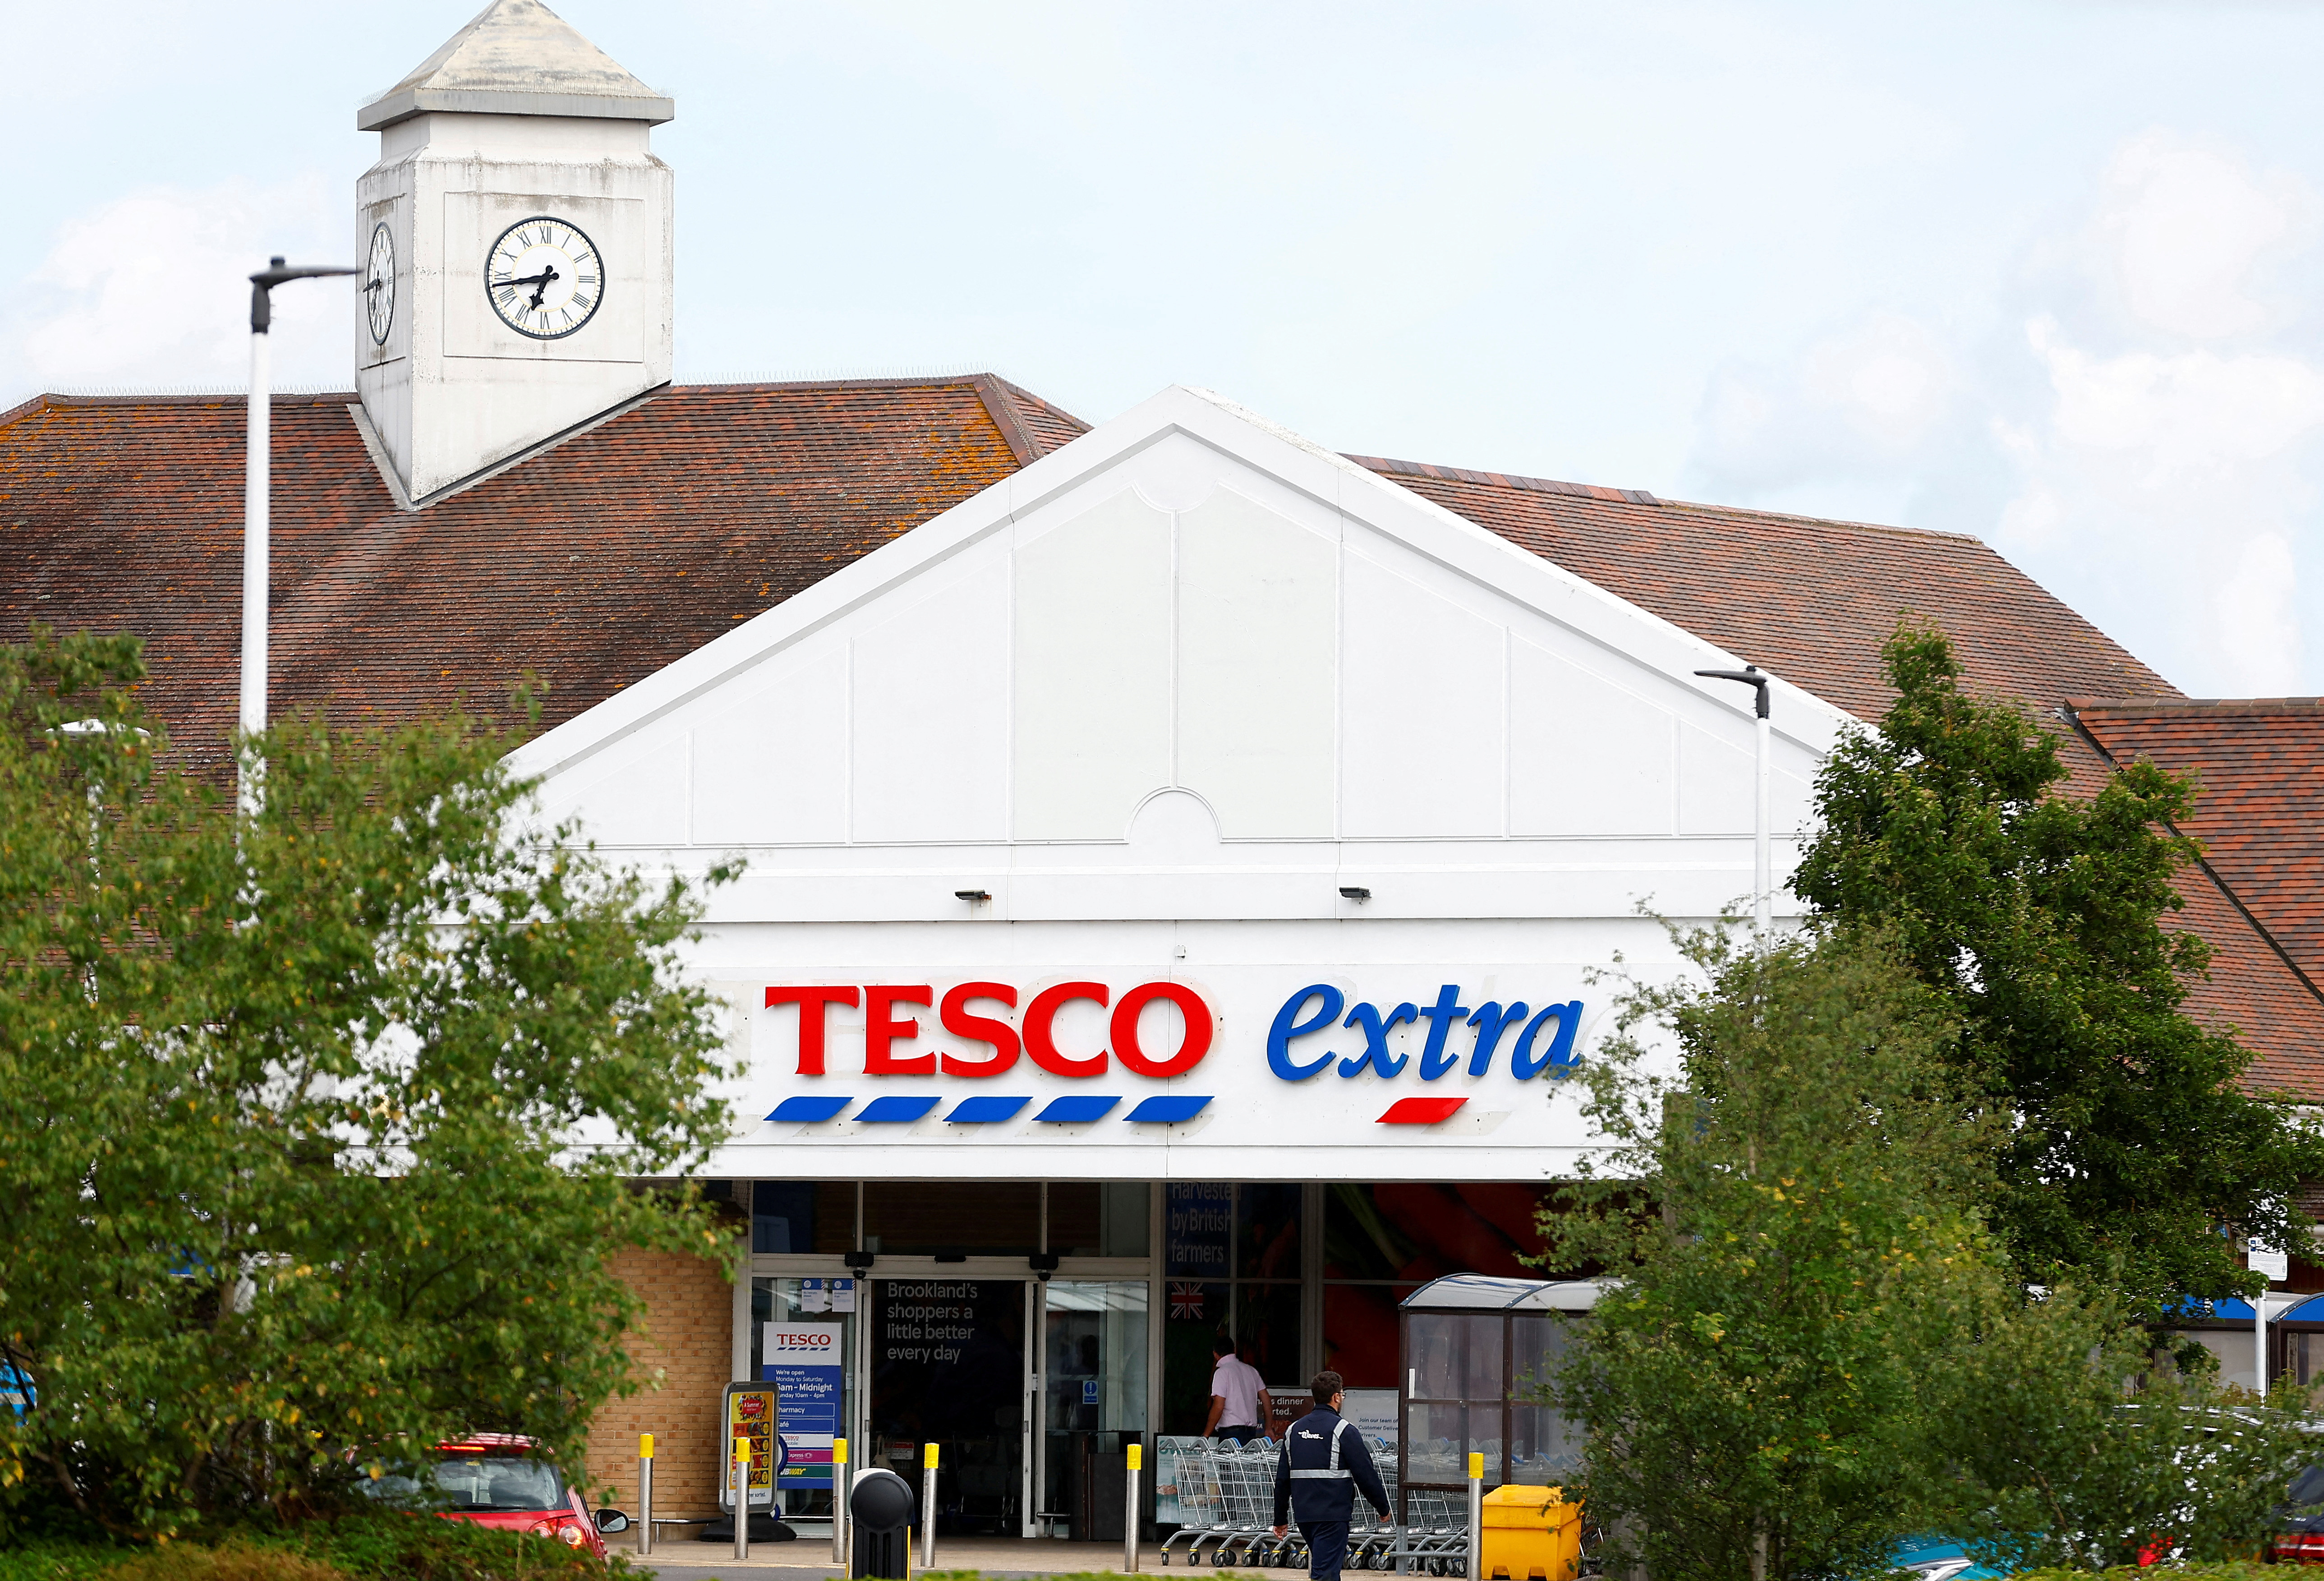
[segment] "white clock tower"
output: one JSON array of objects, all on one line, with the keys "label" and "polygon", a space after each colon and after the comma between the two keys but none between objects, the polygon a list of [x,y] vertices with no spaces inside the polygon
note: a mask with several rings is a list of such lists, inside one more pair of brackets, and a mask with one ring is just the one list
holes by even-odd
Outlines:
[{"label": "white clock tower", "polygon": [[669,381],[673,356],[672,171],[650,151],[650,128],[674,116],[674,108],[536,0],[495,0],[409,76],[359,111],[358,127],[380,132],[380,158],[358,184],[359,255],[368,259],[358,337],[356,388],[377,444],[409,501],[417,504]]}]

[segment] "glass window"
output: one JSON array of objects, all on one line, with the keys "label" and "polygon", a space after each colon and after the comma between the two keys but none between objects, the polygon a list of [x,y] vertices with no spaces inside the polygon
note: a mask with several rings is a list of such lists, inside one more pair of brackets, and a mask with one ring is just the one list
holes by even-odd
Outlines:
[{"label": "glass window", "polygon": [[1212,1345],[1215,1334],[1231,1321],[1230,1284],[1173,1280],[1166,1283],[1164,1389],[1162,1432],[1182,1435],[1201,1434],[1205,1422],[1213,1362]]},{"label": "glass window", "polygon": [[1510,1408],[1509,1479],[1512,1483],[1541,1486],[1559,1485],[1578,1469],[1584,1435],[1554,1407],[1545,1405],[1515,1405]]},{"label": "glass window", "polygon": [[1052,1281],[1045,1289],[1045,1465],[1042,1511],[1069,1512],[1076,1510],[1075,1490],[1088,1476],[1093,1456],[1118,1455],[1126,1438],[1143,1434],[1148,1424],[1148,1286],[1144,1281]]},{"label": "glass window", "polygon": [[1147,1182],[1110,1182],[1101,1187],[1099,1254],[1110,1257],[1147,1257],[1150,1252],[1150,1188]]},{"label": "glass window", "polygon": [[1299,1235],[1303,1191],[1298,1185],[1260,1184],[1237,1187],[1234,1275],[1243,1279],[1299,1279],[1301,1272]]},{"label": "glass window", "polygon": [[867,1182],[864,1190],[867,1247],[882,1253],[919,1255],[948,1253],[1021,1256],[1038,1251],[1041,1189],[1036,1182],[946,1182],[940,1184],[916,1182]]},{"label": "glass window", "polygon": [[1513,1399],[1538,1395],[1547,1388],[1567,1350],[1568,1339],[1564,1318],[1554,1314],[1516,1315],[1511,1321],[1510,1393]]},{"label": "glass window", "polygon": [[543,1512],[567,1508],[566,1491],[555,1469],[546,1462],[527,1458],[453,1454],[435,1466],[434,1483],[452,1508],[483,1512]]},{"label": "glass window", "polygon": [[1464,1457],[1467,1448],[1467,1407],[1457,1403],[1416,1403],[1407,1405],[1406,1422],[1406,1484],[1452,1484],[1465,1481]]},{"label": "glass window", "polygon": [[817,1187],[814,1182],[756,1181],[752,1192],[752,1253],[783,1254],[810,1253],[816,1249]]},{"label": "glass window", "polygon": [[1306,1381],[1300,1376],[1300,1287],[1295,1283],[1243,1283],[1236,1286],[1232,1332],[1241,1359],[1258,1370],[1271,1391],[1303,1391]]},{"label": "glass window", "polygon": [[1508,1392],[1503,1364],[1503,1354],[1506,1320],[1499,1315],[1463,1318],[1463,1396],[1471,1401],[1503,1401]]},{"label": "glass window", "polygon": [[1233,1187],[1221,1183],[1179,1183],[1167,1187],[1165,1219],[1166,1246],[1166,1271],[1168,1275],[1198,1278],[1224,1278],[1231,1272],[1233,1232]]},{"label": "glass window", "polygon": [[1398,1378],[1397,1306],[1416,1286],[1325,1284],[1323,1290],[1324,1366],[1341,1373],[1350,1388],[1397,1388],[1402,1381]]},{"label": "glass window", "polygon": [[1099,1255],[1102,1200],[1101,1185],[1092,1182],[1051,1182],[1047,1188],[1047,1251],[1065,1256],[1084,1257]]},{"label": "glass window", "polygon": [[1325,1278],[1334,1280],[1426,1279],[1446,1271],[1419,1260],[1417,1244],[1382,1214],[1375,1204],[1370,1185],[1333,1184],[1325,1192]]},{"label": "glass window", "polygon": [[1482,1315],[1418,1312],[1410,1317],[1410,1394],[1422,1399],[1464,1399],[1499,1402],[1503,1398],[1502,1355],[1503,1318],[1498,1314]]},{"label": "glass window", "polygon": [[1044,1418],[1050,1429],[1143,1432],[1146,1428],[1148,1287],[1142,1281],[1051,1281],[1047,1287],[1046,1313],[1049,1401]]}]

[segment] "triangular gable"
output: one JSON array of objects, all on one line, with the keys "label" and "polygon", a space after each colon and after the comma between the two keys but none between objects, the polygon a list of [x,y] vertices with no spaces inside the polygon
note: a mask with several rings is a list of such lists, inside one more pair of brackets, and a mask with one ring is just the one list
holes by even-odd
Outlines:
[{"label": "triangular gable", "polygon": [[[1205,393],[1174,387],[1013,475],[527,745],[515,764],[545,776],[549,811],[580,816],[601,844],[666,851],[922,846],[1050,848],[1056,862],[1125,846],[1157,797],[1199,802],[1213,829],[1201,861],[1248,863],[1254,848],[1330,842],[1379,850],[1551,840],[1655,841],[1748,833],[1752,809],[1749,692],[1690,673],[1738,660],[1397,485]],[[1777,827],[1801,826],[1815,767],[1846,716],[1780,681],[1775,689]]]}]

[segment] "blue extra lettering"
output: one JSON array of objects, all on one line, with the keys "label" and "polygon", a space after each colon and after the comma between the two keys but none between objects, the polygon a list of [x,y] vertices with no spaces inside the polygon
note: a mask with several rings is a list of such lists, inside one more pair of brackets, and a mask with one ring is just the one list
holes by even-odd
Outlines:
[{"label": "blue extra lettering", "polygon": [[[1511,1074],[1519,1079],[1532,1079],[1546,1068],[1554,1068],[1561,1080],[1577,1063],[1572,1052],[1583,1003],[1579,1000],[1551,1005],[1540,1012],[1526,1026],[1512,1053]],[[1532,1054],[1533,1046],[1545,1023],[1554,1018],[1559,1026],[1547,1049],[1537,1060]]]},{"label": "blue extra lettering", "polygon": [[1436,1003],[1417,1012],[1421,1018],[1430,1022],[1420,1059],[1420,1077],[1432,1082],[1460,1064],[1458,1054],[1447,1055],[1443,1049],[1451,1026],[1471,1014],[1470,1007],[1456,1003],[1460,993],[1456,985],[1443,985]]},{"label": "blue extra lettering", "polygon": [[[1342,991],[1320,983],[1297,991],[1286,1000],[1273,1020],[1268,1040],[1268,1059],[1271,1071],[1283,1080],[1299,1081],[1321,1073],[1336,1056],[1327,1050],[1305,1067],[1292,1062],[1288,1045],[1293,1040],[1335,1025],[1346,1002]],[[1312,1000],[1321,997],[1322,1006],[1310,1019],[1296,1021],[1298,1012]]]},{"label": "blue extra lettering", "polygon": [[1387,1045],[1387,1031],[1399,1023],[1414,1023],[1419,1019],[1416,1007],[1409,1002],[1399,1004],[1383,1019],[1378,1008],[1368,1003],[1359,1003],[1350,1012],[1345,1025],[1362,1028],[1367,1046],[1363,1054],[1345,1058],[1339,1068],[1342,1077],[1352,1077],[1369,1066],[1375,1067],[1382,1077],[1394,1077],[1407,1062],[1407,1056],[1390,1054]]},{"label": "blue extra lettering", "polygon": [[1470,1024],[1479,1029],[1468,1071],[1471,1077],[1487,1075],[1499,1042],[1505,1031],[1513,1024],[1524,1022],[1530,1008],[1524,1001],[1515,1002],[1505,1009],[1499,1003],[1489,1001],[1478,1008],[1470,1020]]}]

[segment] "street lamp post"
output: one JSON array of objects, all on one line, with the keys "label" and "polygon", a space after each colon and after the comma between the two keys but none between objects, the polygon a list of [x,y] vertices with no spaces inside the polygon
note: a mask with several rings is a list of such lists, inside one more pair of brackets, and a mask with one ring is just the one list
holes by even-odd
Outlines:
[{"label": "street lamp post", "polygon": [[[272,288],[295,279],[360,273],[355,267],[326,266],[286,267],[283,257],[274,256],[267,270],[251,275],[251,372],[246,437],[245,521],[243,570],[244,616],[238,726],[243,737],[253,737],[265,727],[268,657],[271,399],[269,384],[269,335]],[[245,817],[257,810],[263,769],[244,745],[238,752],[238,804]]]},{"label": "street lamp post", "polygon": [[1768,945],[1771,925],[1771,901],[1770,756],[1771,740],[1769,675],[1752,663],[1742,670],[1699,670],[1692,672],[1699,677],[1729,680],[1754,687],[1757,747],[1755,810],[1755,929],[1759,948],[1764,951]]}]

